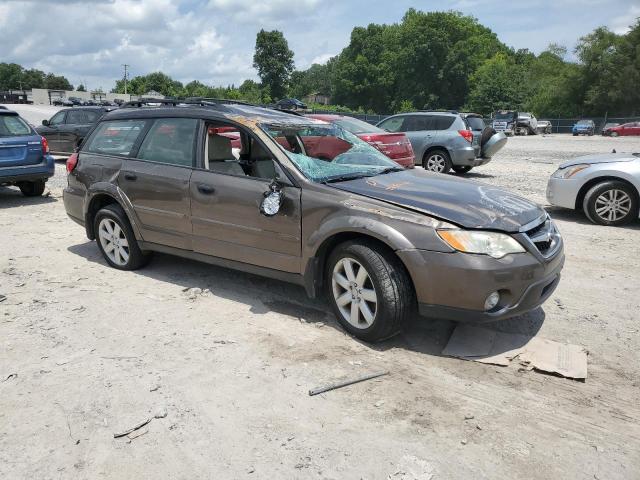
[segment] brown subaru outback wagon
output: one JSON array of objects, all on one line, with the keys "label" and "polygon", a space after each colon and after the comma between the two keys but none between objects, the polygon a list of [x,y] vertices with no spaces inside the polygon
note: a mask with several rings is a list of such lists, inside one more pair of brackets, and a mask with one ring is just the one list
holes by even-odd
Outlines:
[{"label": "brown subaru outback wagon", "polygon": [[104,116],[67,163],[68,184],[63,197],[68,216],[85,227],[88,239],[95,239],[107,263],[116,269],[129,270],[144,266],[153,251],[168,253],[301,284],[312,297],[325,294],[342,326],[358,338],[373,342],[394,335],[417,309],[424,316],[474,322],[500,320],[537,308],[551,295],[559,281],[564,259],[562,238],[545,210],[527,200],[494,187],[420,169],[405,170],[371,146],[338,126],[288,113],[246,105],[217,102],[158,102],[154,107],[139,101]]}]

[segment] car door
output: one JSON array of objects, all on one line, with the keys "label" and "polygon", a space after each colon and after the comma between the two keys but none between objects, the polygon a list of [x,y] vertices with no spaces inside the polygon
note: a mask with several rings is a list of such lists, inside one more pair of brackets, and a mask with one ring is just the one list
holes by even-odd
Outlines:
[{"label": "car door", "polygon": [[436,117],[431,115],[410,115],[404,123],[401,130],[405,132],[411,143],[416,156],[416,161],[421,162],[425,151],[430,147],[436,144],[438,140],[438,132],[435,126]]},{"label": "car door", "polygon": [[[203,142],[201,164],[194,171],[190,181],[191,217],[193,232],[193,248],[196,252],[271,269],[293,273],[300,273],[301,239],[301,190],[290,182],[273,156],[265,146],[248,132],[243,132],[242,164],[234,157],[229,139],[217,134],[210,128],[206,128],[206,138]],[[269,192],[274,176],[282,186],[283,201],[279,212],[273,216],[264,216],[260,208],[265,192]]]},{"label": "car door", "polygon": [[51,117],[47,123],[37,127],[37,132],[42,136],[46,138],[50,149],[51,153],[55,154],[61,152],[60,145],[59,129],[64,123],[67,110],[61,110]]},{"label": "car door", "polygon": [[60,151],[70,154],[74,152],[77,145],[78,141],[82,139],[99,118],[101,112],[96,110],[80,109],[70,109],[67,113],[64,123],[58,128],[59,136],[59,147]]},{"label": "car door", "polygon": [[630,125],[632,125],[631,132],[630,134],[633,135],[637,136],[640,135],[640,122],[635,122]]}]

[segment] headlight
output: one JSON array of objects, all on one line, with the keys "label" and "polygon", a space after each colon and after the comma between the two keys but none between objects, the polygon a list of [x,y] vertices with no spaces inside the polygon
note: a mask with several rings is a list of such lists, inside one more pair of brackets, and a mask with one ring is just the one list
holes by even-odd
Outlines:
[{"label": "headlight", "polygon": [[558,169],[551,177],[558,178],[567,179],[571,177],[581,171],[591,166],[592,165],[586,164],[580,164],[572,166]]},{"label": "headlight", "polygon": [[497,232],[479,231],[474,231],[454,229],[449,229],[445,230],[437,230],[438,235],[451,247],[461,252],[488,255],[494,258],[501,258],[508,254],[515,253],[523,253],[525,250],[522,245],[509,235]]}]

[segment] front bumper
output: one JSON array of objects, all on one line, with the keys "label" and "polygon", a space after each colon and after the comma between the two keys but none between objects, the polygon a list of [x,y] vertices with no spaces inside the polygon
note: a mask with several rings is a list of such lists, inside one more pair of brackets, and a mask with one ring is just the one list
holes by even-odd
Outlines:
[{"label": "front bumper", "polygon": [[574,178],[564,179],[551,177],[548,182],[546,192],[546,196],[548,203],[552,205],[570,209],[576,209],[576,200],[583,183]]},{"label": "front bumper", "polygon": [[[459,321],[484,322],[500,320],[519,315],[537,308],[550,296],[558,285],[564,262],[563,251],[561,247],[553,257],[542,262],[529,253],[507,255],[501,259],[495,259],[485,255],[474,255],[457,252],[447,253],[419,250],[407,250],[397,252],[407,267],[414,283],[420,314],[425,316]],[[501,300],[492,311],[484,311],[484,303],[488,295],[495,291],[499,291]]]},{"label": "front bumper", "polygon": [[31,165],[4,167],[0,168],[0,184],[13,184],[21,182],[29,182],[42,180],[46,180],[55,174],[55,163],[53,157],[50,155],[45,155],[42,163]]}]

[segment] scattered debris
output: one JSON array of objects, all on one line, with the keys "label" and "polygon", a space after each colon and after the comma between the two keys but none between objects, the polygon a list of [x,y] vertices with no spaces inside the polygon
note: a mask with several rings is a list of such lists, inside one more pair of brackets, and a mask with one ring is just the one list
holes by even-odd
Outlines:
[{"label": "scattered debris", "polygon": [[152,387],[151,387],[149,391],[152,392],[154,392],[160,389],[161,386],[157,384]]},{"label": "scattered debris", "polygon": [[319,387],[309,390],[309,395],[312,396],[332,390],[333,390],[347,386],[361,382],[379,377],[389,374],[389,371],[383,371],[352,379],[321,387]]},{"label": "scattered debris", "polygon": [[8,298],[4,295],[0,294],[0,302],[2,302],[6,300]]},{"label": "scattered debris", "polygon": [[387,476],[387,480],[431,480],[434,476],[434,468],[429,462],[412,455],[404,455],[398,465],[394,473]]},{"label": "scattered debris", "polygon": [[128,434],[127,437],[128,439],[132,440],[136,438],[146,434],[149,432],[148,428],[144,428],[146,429],[142,429],[135,431],[134,431]]},{"label": "scattered debris", "polygon": [[229,344],[235,344],[238,342],[231,340],[227,340],[222,339],[218,340],[213,340],[212,344],[213,343],[216,344],[220,344],[224,345]]},{"label": "scattered debris", "polygon": [[517,357],[522,368],[526,370],[534,370],[557,374],[563,377],[582,380],[587,378],[587,353],[581,346],[566,344],[526,335],[506,333],[468,325],[458,325],[441,354],[467,360],[497,365],[506,366]]},{"label": "scattered debris", "polygon": [[467,443],[467,439],[462,439],[461,442],[462,445],[466,445]]},{"label": "scattered debris", "polygon": [[[149,417],[143,421],[133,427],[121,432],[114,433],[114,438],[118,438],[131,435],[130,434],[136,431],[150,423],[153,419],[157,419],[164,418],[168,415],[166,407],[158,407],[155,412],[154,415]],[[135,436],[139,436],[148,432],[145,432]]]},{"label": "scattered debris", "polygon": [[7,376],[7,377],[2,380],[2,382],[5,382],[11,379],[14,379],[18,377],[18,374],[16,373],[12,373]]},{"label": "scattered debris", "polygon": [[385,401],[384,400],[380,400],[376,402],[375,401],[374,405],[377,409],[378,408],[385,404]]},{"label": "scattered debris", "polygon": [[466,414],[464,418],[465,420],[469,420],[474,419],[474,415],[470,414]]}]

